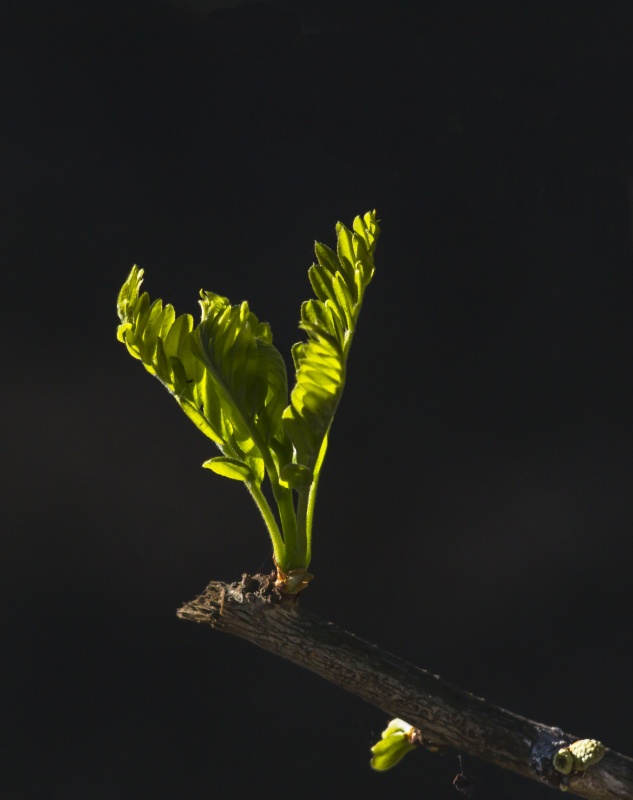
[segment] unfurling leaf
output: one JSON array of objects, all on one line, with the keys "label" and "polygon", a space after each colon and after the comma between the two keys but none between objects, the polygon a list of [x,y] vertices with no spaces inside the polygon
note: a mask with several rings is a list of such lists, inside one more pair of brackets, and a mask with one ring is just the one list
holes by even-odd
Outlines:
[{"label": "unfurling leaf", "polygon": [[372,756],[370,763],[373,770],[384,771],[392,768],[409,752],[415,749],[417,745],[413,742],[415,731],[414,727],[402,720],[397,718],[392,720],[382,734],[381,740],[371,748]]},{"label": "unfurling leaf", "polygon": [[281,356],[272,343],[272,336],[268,325],[260,322],[250,310],[247,302],[232,307],[226,299],[208,292],[202,292],[202,321],[194,333],[195,351],[213,380],[238,439],[251,437],[255,428],[265,442],[281,428],[281,416],[287,395],[287,382],[285,365]]},{"label": "unfurling leaf", "polygon": [[134,265],[119,294],[117,309],[121,322],[117,331],[118,339],[125,343],[129,352],[142,362],[147,371],[156,376],[172,394],[188,416],[204,434],[221,446],[224,440],[222,420],[218,410],[209,408],[209,400],[212,406],[216,405],[205,384],[205,378],[202,366],[191,350],[191,332],[193,328],[193,320],[189,313],[176,318],[173,306],[168,305],[163,308],[161,299],[151,303],[148,293],[138,294],[145,272]]},{"label": "unfurling leaf", "polygon": [[346,374],[346,361],[363,299],[364,291],[374,273],[373,251],[380,231],[374,211],[354,220],[352,232],[339,222],[337,228],[337,252],[318,242],[314,247],[318,263],[309,268],[309,277],[317,299],[308,301],[302,305],[300,326],[308,333],[308,341],[294,346],[293,357],[297,371],[296,384],[292,391],[290,405],[283,411],[283,427],[295,450],[294,463],[310,469],[318,479],[317,461],[321,462],[324,454],[323,444],[342,395]]},{"label": "unfurling leaf", "polygon": [[227,457],[217,457],[205,461],[202,466],[209,469],[222,476],[229,478],[246,482],[255,482],[255,476],[248,465],[236,459]]},{"label": "unfurling leaf", "polygon": [[313,478],[313,474],[311,470],[298,464],[287,463],[280,471],[280,483],[291,488],[297,488],[309,486]]}]

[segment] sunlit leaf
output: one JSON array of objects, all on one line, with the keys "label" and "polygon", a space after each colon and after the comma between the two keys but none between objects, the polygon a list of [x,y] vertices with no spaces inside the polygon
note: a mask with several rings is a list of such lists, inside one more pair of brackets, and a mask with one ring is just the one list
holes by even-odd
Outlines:
[{"label": "sunlit leaf", "polygon": [[294,447],[296,463],[313,471],[324,440],[340,401],[345,381],[347,356],[362,303],[364,290],[374,273],[373,252],[379,229],[374,212],[369,212],[363,217],[356,217],[351,231],[341,224],[337,223],[337,252],[324,245],[317,243],[314,248],[318,263],[309,269],[309,278],[317,298],[302,304],[300,326],[308,333],[308,341],[294,346],[292,352],[297,373],[290,404],[283,412],[283,426]]},{"label": "sunlit leaf", "polygon": [[392,768],[409,752],[416,748],[415,737],[415,730],[412,725],[399,718],[395,718],[390,721],[386,729],[382,732],[381,739],[371,749],[372,754],[371,767],[378,771],[384,771]]},{"label": "sunlit leaf", "polygon": [[195,352],[215,384],[223,409],[230,420],[238,438],[250,438],[253,426],[265,441],[277,433],[281,426],[281,416],[287,397],[287,382],[285,365],[281,356],[272,344],[269,326],[260,322],[245,302],[238,306],[229,306],[227,299],[205,292],[201,304],[204,316],[194,334]]},{"label": "sunlit leaf", "polygon": [[187,314],[177,317],[171,305],[163,306],[160,300],[151,303],[148,293],[139,294],[144,271],[135,266],[131,271],[119,294],[117,308],[121,322],[118,331],[118,338],[125,343],[130,353],[136,358],[141,360],[146,370],[157,377],[173,395],[185,413],[203,433],[222,447],[225,439],[222,420],[218,413],[217,403],[213,403],[216,413],[211,413],[205,387],[203,369],[191,350],[191,332],[193,328],[193,318]]},{"label": "sunlit leaf", "polygon": [[397,765],[407,753],[415,749],[415,745],[411,744],[404,733],[397,733],[381,740],[371,748],[372,756],[370,763],[373,769],[379,771],[385,771]]},{"label": "sunlit leaf", "polygon": [[203,463],[203,467],[211,470],[220,475],[231,479],[243,481],[253,482],[256,478],[248,465],[236,459],[227,457],[217,457],[208,460]]},{"label": "sunlit leaf", "polygon": [[313,474],[311,470],[298,464],[287,463],[280,471],[280,482],[284,485],[293,488],[305,487],[309,486],[313,478]]}]

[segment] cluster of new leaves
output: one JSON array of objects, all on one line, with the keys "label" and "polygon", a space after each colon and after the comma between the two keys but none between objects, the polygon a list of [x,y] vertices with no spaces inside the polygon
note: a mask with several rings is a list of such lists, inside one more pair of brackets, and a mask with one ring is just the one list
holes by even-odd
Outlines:
[{"label": "cluster of new leaves", "polygon": [[[201,321],[196,327],[188,314],[177,317],[173,307],[140,292],[144,272],[135,265],[119,293],[118,304],[119,324],[118,337],[138,360],[167,387],[189,418],[218,446],[223,455],[205,462],[205,466],[222,475],[244,481],[251,490],[257,490],[267,473],[277,502],[285,536],[290,537],[298,522],[281,511],[293,489],[304,490],[315,484],[327,443],[327,434],[343,390],[347,356],[365,290],[374,273],[373,253],[380,230],[373,211],[355,219],[351,231],[339,222],[337,226],[337,251],[316,243],[317,262],[308,273],[317,298],[302,305],[300,326],[308,333],[308,341],[294,346],[293,356],[297,374],[289,403],[286,370],[282,357],[273,344],[269,324],[259,321],[246,302],[232,306],[227,298],[205,291],[201,291]],[[309,543],[292,556],[304,568],[309,557]],[[265,514],[270,531],[275,522]],[[280,557],[280,547],[275,548],[276,559]],[[258,504],[267,502],[257,495]]]},{"label": "cluster of new leaves", "polygon": [[[274,392],[279,406],[278,397],[287,391],[285,366],[281,357],[272,345],[272,336],[268,324],[259,322],[246,303],[232,307],[226,298],[206,292],[201,293],[202,320],[195,330],[192,315],[186,314],[177,317],[171,304],[164,306],[159,298],[152,303],[147,293],[139,294],[144,271],[134,267],[120,292],[118,306],[121,321],[117,337],[126,344],[129,352],[165,385],[187,415],[222,451],[224,458],[211,460],[217,471],[227,476],[261,483],[264,477],[263,456],[252,437],[253,429],[273,431],[270,421],[270,394]],[[268,382],[268,363],[275,378]],[[276,413],[279,430],[282,407]]]}]

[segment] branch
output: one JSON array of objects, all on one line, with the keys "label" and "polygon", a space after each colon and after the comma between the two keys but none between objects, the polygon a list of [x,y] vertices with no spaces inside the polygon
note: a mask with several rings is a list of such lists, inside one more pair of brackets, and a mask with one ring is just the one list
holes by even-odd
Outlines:
[{"label": "branch", "polygon": [[552,767],[552,759],[557,750],[581,738],[530,720],[493,705],[347,632],[300,609],[295,598],[279,595],[274,588],[274,576],[244,576],[241,582],[232,584],[212,582],[201,595],[178,610],[178,617],[206,624],[221,631],[238,636],[317,674],[379,708],[390,717],[401,717],[422,731],[425,739],[480,758],[554,788],[567,788],[571,794],[594,800],[633,799],[633,759],[608,749],[602,761],[585,772],[571,775],[566,779]]}]

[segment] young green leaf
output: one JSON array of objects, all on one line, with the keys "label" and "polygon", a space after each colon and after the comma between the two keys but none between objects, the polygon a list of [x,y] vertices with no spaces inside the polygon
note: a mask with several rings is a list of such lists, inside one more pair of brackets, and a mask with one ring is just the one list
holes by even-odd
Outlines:
[{"label": "young green leaf", "polygon": [[372,756],[370,763],[373,769],[379,771],[385,771],[393,767],[409,752],[416,748],[415,737],[415,728],[401,719],[393,719],[382,733],[381,739],[371,748]]},{"label": "young green leaf", "polygon": [[202,292],[202,321],[194,332],[195,352],[214,382],[223,408],[233,427],[237,441],[260,437],[265,443],[281,428],[281,417],[287,394],[287,381],[285,365],[281,356],[272,343],[272,336],[268,325],[259,321],[246,302],[238,306],[230,306],[227,300],[209,292]]},{"label": "young green leaf", "polygon": [[168,305],[163,308],[160,299],[151,304],[148,293],[139,294],[144,272],[134,265],[119,294],[117,309],[121,323],[117,330],[118,340],[125,343],[130,354],[142,362],[146,370],[157,377],[171,393],[190,419],[210,438],[222,447],[225,441],[224,422],[217,413],[217,404],[209,394],[202,366],[191,351],[191,333],[193,326],[193,318],[187,314],[177,317],[172,306]]},{"label": "young green leaf", "polygon": [[227,457],[217,457],[205,461],[202,466],[209,469],[222,476],[233,479],[252,483],[256,481],[255,476],[249,466],[243,462],[233,458]]},{"label": "young green leaf", "polygon": [[304,488],[309,487],[313,479],[313,474],[311,470],[298,464],[287,463],[280,471],[280,482],[283,486],[287,486],[293,488]]},{"label": "young green leaf", "polygon": [[364,291],[374,273],[373,251],[380,231],[374,211],[354,220],[352,232],[339,222],[336,227],[337,235],[337,252],[319,243],[314,246],[318,263],[309,268],[309,278],[317,298],[302,304],[300,327],[308,333],[308,341],[293,347],[293,357],[297,371],[296,384],[292,391],[290,404],[283,413],[283,427],[295,450],[294,462],[314,472],[318,457],[323,455],[322,446],[341,398],[346,376],[346,361],[363,299]]}]

